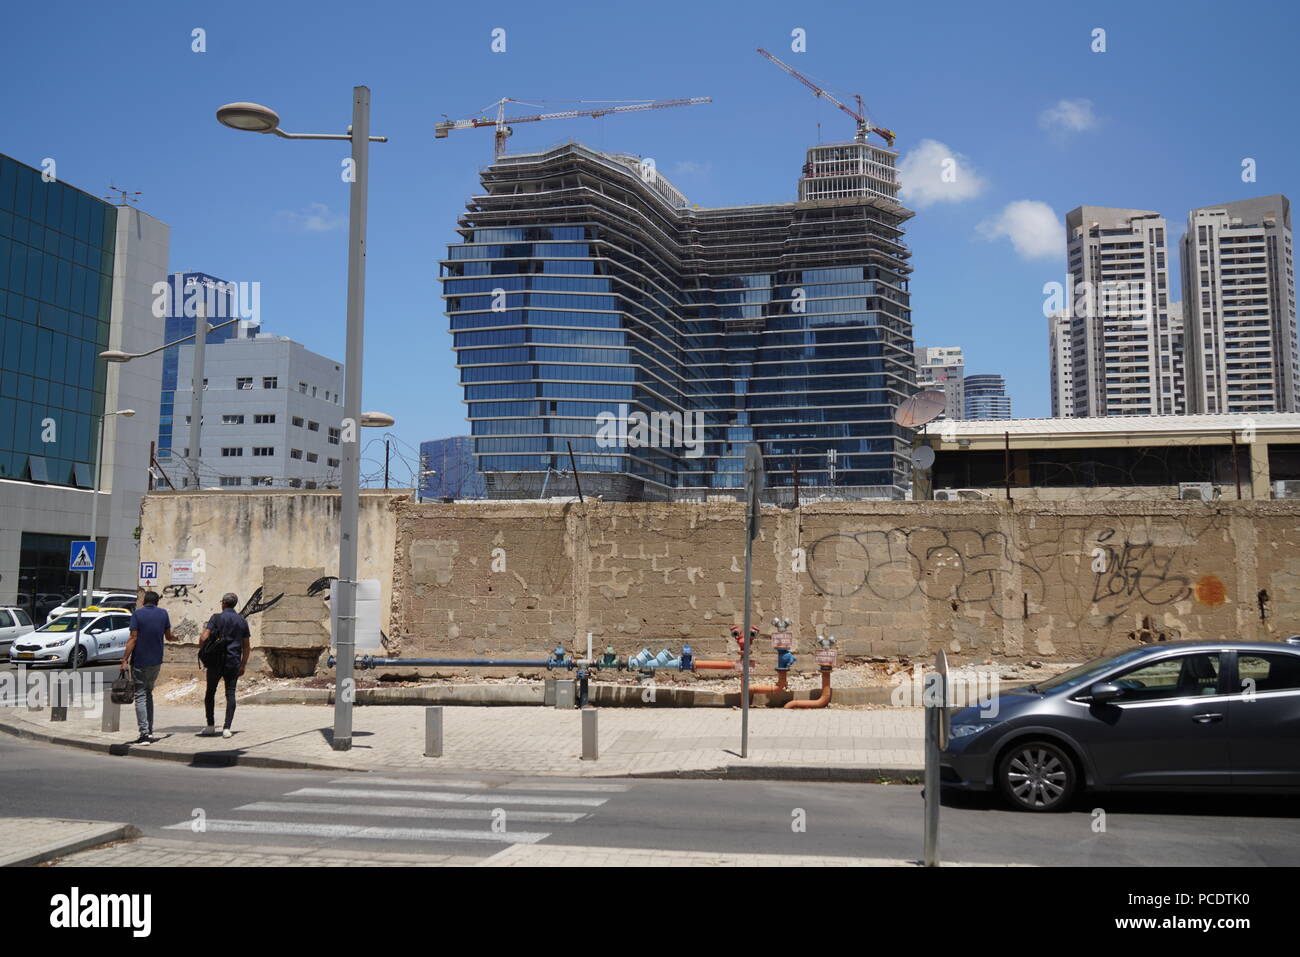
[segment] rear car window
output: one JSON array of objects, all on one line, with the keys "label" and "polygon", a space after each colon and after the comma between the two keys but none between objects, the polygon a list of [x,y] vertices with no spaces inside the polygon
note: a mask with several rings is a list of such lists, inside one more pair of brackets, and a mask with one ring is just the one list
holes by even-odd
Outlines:
[{"label": "rear car window", "polygon": [[1238,675],[1241,691],[1254,691],[1261,692],[1300,689],[1300,656],[1282,653],[1251,653],[1238,655]]}]

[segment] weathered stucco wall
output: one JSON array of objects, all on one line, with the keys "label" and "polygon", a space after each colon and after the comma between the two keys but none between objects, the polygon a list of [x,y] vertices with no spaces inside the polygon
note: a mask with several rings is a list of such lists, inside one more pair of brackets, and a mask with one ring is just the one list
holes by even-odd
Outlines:
[{"label": "weathered stucco wall", "polygon": [[[1204,637],[1280,638],[1300,631],[1300,503],[1283,501],[1062,503],[988,501],[944,503],[819,503],[795,511],[765,508],[754,560],[755,620],[766,634],[772,616],[792,618],[798,638],[834,633],[849,656],[921,655],[942,647],[961,658],[1012,657],[1077,660],[1144,641]],[[744,553],[743,508],[738,504],[488,503],[471,505],[415,504],[401,495],[366,493],[362,514],[362,576],[380,578],[389,611],[390,650],[402,656],[538,657],[557,643],[583,649],[587,632],[623,653],[690,642],[701,657],[729,656],[735,648],[726,631],[742,617]],[[225,589],[244,597],[260,586],[265,565],[337,570],[337,494],[165,493],[147,498],[141,556],[164,563],[203,548],[208,568],[186,594],[164,600],[176,619],[202,623]]]},{"label": "weathered stucco wall", "polygon": [[[168,610],[177,636],[186,641],[195,641],[205,621],[220,609],[220,596],[229,590],[238,596],[241,608],[262,587],[266,567],[323,568],[323,575],[338,576],[339,493],[335,492],[166,492],[149,493],[144,500],[140,546],[140,560],[159,562],[161,604]],[[391,604],[392,561],[395,544],[394,505],[405,496],[389,492],[363,492],[360,514],[359,557],[360,577],[379,579],[384,590],[385,609]],[[172,559],[195,559],[195,585],[171,585],[169,576]],[[255,613],[248,618],[255,648],[262,643],[263,615]],[[261,601],[270,601],[276,594],[262,593]]]}]

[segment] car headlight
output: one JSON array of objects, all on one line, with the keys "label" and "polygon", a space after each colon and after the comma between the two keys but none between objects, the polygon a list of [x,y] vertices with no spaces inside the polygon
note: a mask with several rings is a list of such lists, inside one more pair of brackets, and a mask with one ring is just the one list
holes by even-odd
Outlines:
[{"label": "car headlight", "polygon": [[986,730],[993,725],[989,723],[979,723],[977,724],[955,724],[950,729],[950,738],[960,738],[970,736]]},{"label": "car headlight", "polygon": [[48,642],[45,646],[47,648],[60,648],[68,644],[73,640],[72,635],[61,640]]}]

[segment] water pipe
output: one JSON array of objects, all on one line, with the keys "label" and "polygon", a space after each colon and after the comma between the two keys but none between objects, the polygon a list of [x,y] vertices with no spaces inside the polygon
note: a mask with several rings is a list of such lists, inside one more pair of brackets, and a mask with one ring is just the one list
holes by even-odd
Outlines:
[{"label": "water pipe", "polygon": [[[371,669],[379,667],[448,667],[452,668],[469,667],[540,668],[551,670],[560,667],[572,670],[574,664],[573,659],[565,659],[560,663],[551,658],[542,660],[520,659],[452,659],[430,658],[387,658],[367,655],[356,657],[355,666],[360,669]],[[327,666],[334,667],[336,663],[336,657],[332,655],[327,660]]]},{"label": "water pipe", "polygon": [[750,687],[751,701],[754,694],[770,694],[787,690],[787,673],[797,660],[790,650],[793,640],[789,630],[791,623],[789,619],[773,618],[772,623],[773,627],[772,644],[777,653],[777,683],[773,685],[759,685]]},{"label": "water pipe", "polygon": [[836,661],[835,636],[830,636],[817,639],[818,648],[816,655],[820,668],[822,681],[821,693],[818,698],[810,700],[792,700],[783,705],[787,709],[805,709],[826,707],[830,703],[831,697],[831,674]]}]

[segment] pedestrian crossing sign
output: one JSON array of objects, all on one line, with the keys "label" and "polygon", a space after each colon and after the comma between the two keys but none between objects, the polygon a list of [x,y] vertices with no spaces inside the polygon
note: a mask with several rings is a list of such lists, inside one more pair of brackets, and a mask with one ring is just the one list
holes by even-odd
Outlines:
[{"label": "pedestrian crossing sign", "polygon": [[69,571],[91,571],[95,569],[96,542],[92,541],[71,541]]}]

